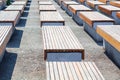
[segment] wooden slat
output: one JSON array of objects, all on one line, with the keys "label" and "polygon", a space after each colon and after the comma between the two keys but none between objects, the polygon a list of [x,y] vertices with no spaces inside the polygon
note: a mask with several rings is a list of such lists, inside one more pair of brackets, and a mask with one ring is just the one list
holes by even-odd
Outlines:
[{"label": "wooden slat", "polygon": [[5,10],[6,11],[20,11],[21,15],[23,13],[24,9],[24,5],[12,5],[8,6]]},{"label": "wooden slat", "polygon": [[95,6],[100,5],[104,5],[106,4],[99,1],[87,1],[87,3],[86,1],[87,5],[93,8],[95,8]]},{"label": "wooden slat", "polygon": [[97,0],[104,3],[106,3],[110,0]]},{"label": "wooden slat", "polygon": [[68,8],[69,5],[76,5],[80,4],[74,1],[63,1],[62,4],[66,7]]},{"label": "wooden slat", "polygon": [[71,30],[71,29],[66,26],[43,26],[43,36],[44,40],[43,38],[44,44],[45,48],[44,46],[44,52],[46,52],[45,54],[48,52],[78,52],[82,53],[82,57],[84,60],[84,49],[74,34]]},{"label": "wooden slat", "polygon": [[120,51],[120,31],[119,33],[120,29],[120,26],[118,25],[110,25],[106,26],[108,25],[104,26],[100,25],[102,26],[98,26],[97,29],[97,33],[100,35],[108,42],[119,51]]},{"label": "wooden slat", "polygon": [[[57,77],[57,79],[55,80],[106,80],[104,78],[98,69],[94,62],[46,62],[50,64],[48,65],[53,65],[51,67],[46,66],[48,67],[45,67],[51,69],[51,68],[52,67],[57,67],[57,69],[55,70],[55,68],[52,68],[52,70],[49,70],[52,71],[53,70],[54,71],[59,72],[59,76],[58,73],[56,74],[57,73],[52,74],[55,76],[57,75]],[[50,72],[46,74],[52,73],[51,74],[54,72]],[[49,80],[48,78],[47,80]],[[56,70],[59,70],[57,71]]]},{"label": "wooden slat", "polygon": [[69,5],[68,8],[72,13],[76,14],[78,10],[79,11],[91,11],[91,9],[83,5]]},{"label": "wooden slat", "polygon": [[39,8],[40,11],[56,11],[56,9],[54,5],[40,5]]},{"label": "wooden slat", "polygon": [[0,23],[12,23],[13,25],[14,26],[15,26],[17,22],[20,17],[20,12],[18,11],[1,11],[0,14]]},{"label": "wooden slat", "polygon": [[120,8],[120,1],[110,1],[110,5],[112,5]]},{"label": "wooden slat", "polygon": [[114,13],[115,11],[117,11],[115,12],[120,11],[120,8],[109,5],[99,5],[98,8],[101,12],[105,13],[111,16],[113,11]]},{"label": "wooden slat", "polygon": [[116,15],[119,19],[120,17],[120,12],[117,12]]},{"label": "wooden slat", "polygon": [[52,5],[52,2],[50,1],[39,1],[39,5]]},{"label": "wooden slat", "polygon": [[114,20],[98,12],[94,11],[90,12],[80,12],[79,17],[80,15],[80,18],[92,27],[93,26],[93,22],[114,22]]},{"label": "wooden slat", "polygon": [[24,5],[25,6],[27,2],[25,1],[16,1],[11,4],[13,5]]},{"label": "wooden slat", "polygon": [[57,22],[62,23],[64,24],[64,20],[63,17],[58,13],[60,12],[52,11],[48,11],[44,12],[40,12],[40,22],[42,27],[42,23],[47,23],[45,22],[51,23],[49,22],[56,23],[56,22],[59,23]]},{"label": "wooden slat", "polygon": [[65,1],[72,1],[70,0],[58,0],[58,4],[61,5],[62,2]]}]

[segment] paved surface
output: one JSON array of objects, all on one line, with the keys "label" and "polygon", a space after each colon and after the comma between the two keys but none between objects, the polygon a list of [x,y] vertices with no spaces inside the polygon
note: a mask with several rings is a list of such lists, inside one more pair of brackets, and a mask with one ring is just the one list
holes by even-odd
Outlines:
[{"label": "paved surface", "polygon": [[[7,51],[0,66],[0,80],[46,80],[46,75],[45,62],[43,59],[43,53],[42,46],[43,48],[42,38],[42,34],[39,22],[39,16],[38,5],[37,0],[31,0],[33,1],[29,2],[28,3],[23,14],[19,23],[16,27],[16,29],[12,37],[7,46]],[[70,26],[70,27],[77,37],[84,47],[85,49],[85,61],[94,61],[95,63],[106,80],[120,80],[120,71],[105,54],[103,48],[97,44],[95,42],[86,32],[85,33],[82,26],[78,26],[59,6],[54,2],[53,2],[58,11],[59,11],[65,20],[66,21],[66,25]]]}]

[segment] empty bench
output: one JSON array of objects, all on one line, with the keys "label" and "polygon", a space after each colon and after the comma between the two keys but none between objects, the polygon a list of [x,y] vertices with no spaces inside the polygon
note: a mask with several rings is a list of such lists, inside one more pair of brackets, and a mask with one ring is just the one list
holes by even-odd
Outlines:
[{"label": "empty bench", "polygon": [[100,36],[96,33],[96,29],[97,25],[113,25],[114,24],[114,20],[98,12],[94,11],[90,12],[80,12],[80,18],[83,20],[84,24],[83,22],[84,29],[89,35],[93,37],[93,39],[97,42],[102,42],[103,40],[101,36]]},{"label": "empty bench", "polygon": [[110,1],[110,5],[112,5],[120,8],[120,1]]},{"label": "empty bench", "polygon": [[75,19],[75,23],[76,22],[80,25],[84,24],[82,23],[84,22],[80,19],[79,14],[79,12],[83,11],[81,12],[86,11],[91,11],[91,9],[83,5],[69,5],[68,7],[71,12],[72,12],[72,17],[74,21]]},{"label": "empty bench", "polygon": [[12,23],[13,27],[14,26],[19,22],[20,16],[20,12],[18,11],[0,11],[0,23]]},{"label": "empty bench", "polygon": [[55,11],[47,11],[45,12],[40,12],[40,22],[41,26],[46,25],[65,25],[65,21],[64,20],[60,14],[59,12]]},{"label": "empty bench", "polygon": [[[64,54],[62,55],[66,54],[70,54],[74,55],[77,54],[77,55],[79,54],[80,56],[77,56],[76,55],[77,60],[79,57],[80,61],[82,59],[84,59],[84,49],[83,47],[78,40],[74,34],[69,27],[65,26],[44,26],[42,27],[42,31],[44,46],[44,57],[45,61],[47,59],[47,55],[52,53],[54,54],[58,54],[56,53],[60,54]],[[74,56],[70,56],[71,58]],[[81,57],[81,54],[83,56]],[[75,58],[74,59],[75,61]]]},{"label": "empty bench", "polygon": [[99,9],[98,8],[98,5],[105,5],[106,4],[108,0],[102,0],[94,1],[88,0],[87,2],[86,0],[86,5],[91,8],[95,10]]},{"label": "empty bench", "polygon": [[54,5],[40,5],[39,8],[39,13],[42,11],[56,11],[56,9]]},{"label": "empty bench", "polygon": [[50,1],[39,1],[38,4],[41,5],[52,5],[52,2]]},{"label": "empty bench", "polygon": [[67,14],[71,16],[72,14],[69,9],[68,6],[71,5],[76,5],[80,4],[74,1],[62,1],[61,6],[61,8],[65,10]]},{"label": "empty bench", "polygon": [[117,12],[120,12],[120,8],[110,5],[99,5],[98,7],[99,11],[110,17],[112,17],[115,21],[116,24],[120,24],[120,20],[116,15]]},{"label": "empty bench", "polygon": [[120,69],[120,25],[99,25],[97,28],[97,33],[101,36],[103,37],[104,41],[105,50],[106,50],[108,57],[112,60],[114,61],[112,62],[116,62],[115,63]]},{"label": "empty bench", "polygon": [[6,11],[18,11],[22,14],[24,11],[24,5],[12,5],[8,6],[5,10]]},{"label": "empty bench", "polygon": [[105,80],[104,78],[97,67],[94,62],[46,62],[46,66],[47,80]]},{"label": "empty bench", "polygon": [[13,30],[12,24],[8,23],[0,23],[0,62],[1,62],[4,55],[5,49],[8,42],[12,34],[12,28]]},{"label": "empty bench", "polygon": [[24,5],[24,8],[26,6],[27,2],[25,1],[16,1],[11,4],[13,5]]}]

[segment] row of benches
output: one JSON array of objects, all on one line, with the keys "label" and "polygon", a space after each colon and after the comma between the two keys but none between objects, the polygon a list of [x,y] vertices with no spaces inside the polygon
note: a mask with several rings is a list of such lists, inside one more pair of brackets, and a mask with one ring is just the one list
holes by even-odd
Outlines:
[{"label": "row of benches", "polygon": [[[61,5],[60,3],[61,8],[65,10],[68,15],[72,16],[72,17],[79,25],[83,25],[84,26],[84,30],[88,33],[89,33],[89,35],[93,37],[93,39],[97,42],[103,42],[104,45],[105,43],[105,48],[107,52],[108,56],[109,55],[119,68],[120,68],[120,54],[119,54],[120,52],[118,48],[119,48],[119,44],[120,40],[119,41],[120,35],[120,34],[116,33],[113,29],[112,31],[113,28],[117,28],[118,31],[119,29],[119,27],[118,27],[120,23],[120,7],[118,6],[120,3],[120,1],[110,1],[110,2],[108,1],[110,4],[111,5],[107,4],[102,5],[96,3],[99,1],[85,1],[86,4],[82,5],[77,3],[78,2],[72,1],[61,1]],[[88,2],[93,2],[90,4],[94,3],[96,7],[93,8]],[[107,26],[108,27],[104,29],[104,28],[102,27],[107,27],[105,26],[103,25],[107,25]],[[113,36],[109,38],[107,36]],[[112,49],[107,49],[111,47],[112,47]],[[104,30],[104,34],[102,33]],[[113,38],[114,40],[114,41],[112,40]],[[102,0],[104,1],[106,0]],[[100,25],[101,25],[100,27],[99,25]],[[99,27],[98,29],[98,25]],[[118,25],[115,25],[116,24]],[[106,30],[107,29],[109,30]]]},{"label": "row of benches", "polygon": [[[83,62],[85,61],[77,62],[70,62],[71,60],[64,59],[66,54],[71,54],[68,57],[73,60],[76,61],[81,60],[81,58],[84,59],[84,49],[83,47],[78,40],[72,31],[69,27],[65,26],[65,21],[53,5],[52,2],[48,1],[39,1],[39,7],[40,17],[40,21],[42,29],[43,40],[44,46],[44,57],[45,61],[47,58],[46,65],[47,80],[94,80],[104,80],[103,76],[102,75],[96,66],[94,62]],[[56,56],[54,60],[52,56],[52,61],[51,58],[50,60],[48,56],[54,55],[57,54],[61,54]],[[62,57],[59,56],[62,55]],[[60,58],[60,60],[57,59]],[[75,56],[76,55],[78,56]]]},{"label": "row of benches", "polygon": [[13,4],[9,6],[5,9],[1,11],[0,12],[0,62],[1,62],[4,55],[4,52],[7,44],[14,31],[16,24],[19,22],[21,14],[23,13],[25,5],[26,5],[26,1],[16,1],[12,3]]}]

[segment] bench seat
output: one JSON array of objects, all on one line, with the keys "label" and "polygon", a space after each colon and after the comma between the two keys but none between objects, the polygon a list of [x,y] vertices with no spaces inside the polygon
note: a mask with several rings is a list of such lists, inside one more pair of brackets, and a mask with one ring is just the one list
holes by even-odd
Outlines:
[{"label": "bench seat", "polygon": [[69,27],[65,26],[44,26],[42,27],[42,31],[44,46],[44,58],[46,61],[47,55],[47,53],[56,53],[54,54],[58,53],[62,53],[67,54],[68,52],[68,54],[72,52],[73,54],[77,52],[81,54],[82,56],[81,60],[82,59],[84,59],[84,49],[83,47],[78,40],[74,34]]},{"label": "bench seat", "polygon": [[112,5],[120,8],[120,1],[110,1],[110,5]]},{"label": "bench seat", "polygon": [[56,11],[56,9],[54,5],[40,5],[39,8],[39,12],[44,11]]},{"label": "bench seat", "polygon": [[119,10],[120,13],[120,8],[110,5],[99,5],[98,7],[99,11],[107,15],[108,16],[112,17],[115,21],[116,24],[120,24],[120,19],[118,18],[117,18],[116,14]]},{"label": "bench seat", "polygon": [[14,27],[19,21],[20,17],[20,12],[18,11],[0,11],[0,23],[12,23]]},{"label": "bench seat", "polygon": [[84,22],[80,19],[79,15],[79,12],[84,11],[91,11],[91,9],[83,5],[69,5],[68,7],[69,9],[72,13],[72,17],[78,24],[82,25],[83,23]]},{"label": "bench seat", "polygon": [[24,8],[26,6],[27,2],[25,1],[16,1],[11,4],[13,5],[24,5]]},{"label": "bench seat", "polygon": [[80,12],[79,15],[82,20],[83,20],[84,24],[84,30],[90,34],[90,36],[92,36],[95,41],[97,42],[101,42],[104,40],[100,37],[102,36],[100,36],[96,33],[96,29],[97,25],[113,25],[114,24],[114,20],[96,11],[91,11],[93,12],[88,11],[90,12]]},{"label": "bench seat", "polygon": [[6,11],[18,11],[22,14],[24,11],[24,5],[12,5],[8,6],[5,10]]},{"label": "bench seat", "polygon": [[47,11],[45,12],[40,12],[40,22],[41,26],[46,25],[65,25],[65,22],[63,18],[60,14],[59,12],[53,11]]},{"label": "bench seat", "polygon": [[88,6],[89,7],[95,10],[97,10],[98,6],[99,5],[103,5],[107,4],[99,1],[87,1],[86,3]]},{"label": "bench seat", "polygon": [[112,60],[116,62],[115,63],[119,66],[120,69],[120,25],[99,25],[97,28],[97,33],[101,36],[102,36],[105,41],[104,45],[105,43],[105,48],[107,52],[107,54],[112,58],[110,59],[114,59]]},{"label": "bench seat", "polygon": [[120,20],[120,12],[117,12],[116,15]]},{"label": "bench seat", "polygon": [[61,8],[66,11],[67,14],[71,16],[72,14],[73,13],[69,10],[68,6],[71,5],[78,5],[80,4],[74,1],[63,1],[61,4]]},{"label": "bench seat", "polygon": [[5,49],[8,42],[13,32],[12,33],[13,26],[12,28],[12,24],[8,23],[9,24],[5,23],[0,23],[0,62],[1,62],[4,55]]},{"label": "bench seat", "polygon": [[39,5],[52,5],[52,2],[50,1],[39,1]]},{"label": "bench seat", "polygon": [[58,0],[58,5],[62,5],[60,4],[64,1],[73,1],[71,0]]},{"label": "bench seat", "polygon": [[101,73],[97,67],[94,62],[53,62],[49,61],[51,62],[46,62],[46,67],[47,79],[45,80],[105,80]]}]

